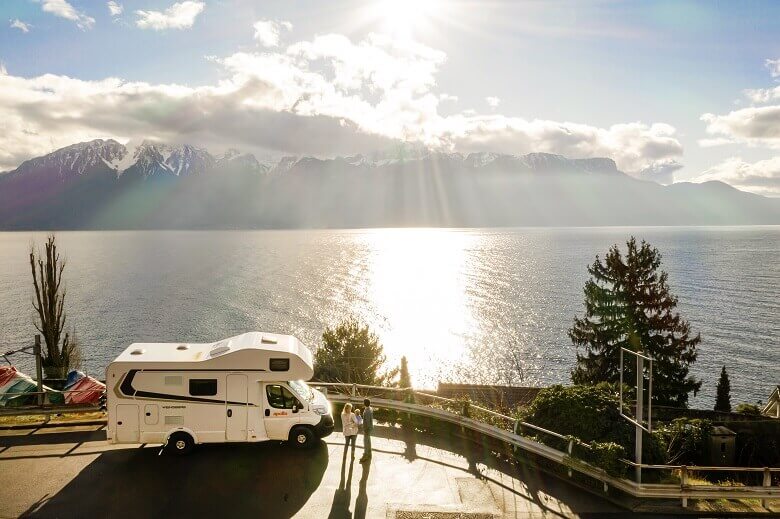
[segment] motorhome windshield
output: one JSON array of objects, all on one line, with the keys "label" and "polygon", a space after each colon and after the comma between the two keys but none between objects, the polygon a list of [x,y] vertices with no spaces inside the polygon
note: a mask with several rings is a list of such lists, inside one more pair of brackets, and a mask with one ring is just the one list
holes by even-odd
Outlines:
[{"label": "motorhome windshield", "polygon": [[299,396],[308,401],[312,401],[314,398],[314,394],[305,382],[301,380],[288,381],[290,386]]}]

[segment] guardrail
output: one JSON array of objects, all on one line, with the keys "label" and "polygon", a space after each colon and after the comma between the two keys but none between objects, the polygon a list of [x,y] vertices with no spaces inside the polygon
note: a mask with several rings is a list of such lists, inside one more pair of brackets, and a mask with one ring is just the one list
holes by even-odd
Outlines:
[{"label": "guardrail", "polygon": [[[342,390],[336,393],[328,393],[328,397],[332,402],[347,403],[359,403],[368,395],[376,406],[433,418],[465,427],[556,463],[568,469],[569,477],[575,471],[602,483],[604,492],[612,487],[636,498],[647,499],[680,499],[683,507],[687,507],[689,499],[760,499],[765,508],[769,499],[780,499],[780,488],[771,484],[771,473],[780,473],[780,467],[714,467],[640,464],[643,469],[662,469],[680,472],[680,483],[640,483],[612,476],[602,469],[572,456],[572,450],[575,440],[563,435],[474,404],[469,404],[469,408],[498,418],[514,425],[512,430],[503,429],[453,412],[423,405],[409,403],[389,398],[381,398],[367,393],[384,394],[402,393],[453,404],[461,404],[459,401],[404,388],[387,388],[355,384],[333,383],[311,383],[313,387]],[[691,484],[689,473],[706,471],[748,472],[760,472],[764,474],[762,486],[708,485]],[[518,425],[568,442],[567,453],[515,433],[518,429]],[[626,464],[636,467],[636,463],[623,459]],[[360,389],[367,390],[365,395],[358,394]],[[590,448],[587,444],[577,441],[579,445]]]}]

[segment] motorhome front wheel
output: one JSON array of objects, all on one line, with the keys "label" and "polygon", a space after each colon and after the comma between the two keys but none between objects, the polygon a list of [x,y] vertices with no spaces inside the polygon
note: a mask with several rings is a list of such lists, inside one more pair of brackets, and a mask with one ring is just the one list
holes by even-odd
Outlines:
[{"label": "motorhome front wheel", "polygon": [[299,426],[292,429],[290,433],[290,442],[297,448],[308,448],[313,445],[315,437],[313,431],[307,427]]}]

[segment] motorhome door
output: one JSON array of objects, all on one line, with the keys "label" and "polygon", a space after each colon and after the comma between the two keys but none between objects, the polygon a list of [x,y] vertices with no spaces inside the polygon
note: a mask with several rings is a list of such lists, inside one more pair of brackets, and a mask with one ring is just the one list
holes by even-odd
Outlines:
[{"label": "motorhome door", "polygon": [[229,374],[226,378],[226,441],[247,441],[247,410],[248,380],[246,375],[240,374]]},{"label": "motorhome door", "polygon": [[287,440],[291,427],[299,422],[299,412],[302,408],[301,404],[291,391],[281,384],[277,383],[264,383],[264,390],[265,398],[264,421],[267,435],[269,439],[276,440]]}]

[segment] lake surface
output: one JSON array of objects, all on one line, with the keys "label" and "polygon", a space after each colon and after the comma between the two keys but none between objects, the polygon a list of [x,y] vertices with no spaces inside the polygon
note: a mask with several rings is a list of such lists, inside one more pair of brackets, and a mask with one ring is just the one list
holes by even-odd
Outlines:
[{"label": "lake surface", "polygon": [[[663,252],[663,266],[669,273],[672,291],[680,297],[679,310],[703,337],[692,373],[706,381],[694,405],[711,407],[721,366],[725,364],[731,375],[732,403],[766,401],[774,384],[780,383],[780,227],[716,227],[710,228],[412,229],[285,231],[221,231],[59,232],[57,241],[68,261],[66,272],[68,317],[84,347],[84,369],[100,377],[107,363],[132,341],[213,341],[252,329],[295,334],[311,346],[316,345],[324,327],[351,313],[367,322],[382,339],[390,365],[396,366],[401,356],[407,355],[415,386],[434,387],[439,380],[542,385],[568,382],[576,351],[566,334],[574,316],[583,314],[583,286],[587,278],[586,266],[616,242],[624,243],[631,234],[647,240]],[[0,233],[0,352],[31,343],[34,334],[31,279],[27,254],[32,241],[43,244],[45,233]],[[13,361],[30,373],[34,372],[30,356],[16,355]]]}]

